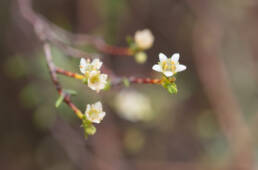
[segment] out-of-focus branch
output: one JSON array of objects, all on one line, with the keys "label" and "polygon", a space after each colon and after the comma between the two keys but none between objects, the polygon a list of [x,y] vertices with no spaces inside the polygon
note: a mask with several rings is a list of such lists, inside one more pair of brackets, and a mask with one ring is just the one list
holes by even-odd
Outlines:
[{"label": "out-of-focus branch", "polygon": [[151,160],[153,161],[147,160],[136,160],[131,162],[134,164],[135,164],[136,170],[155,170],[159,169],[166,170],[219,170],[229,170],[227,169],[222,169],[220,166],[219,168],[214,165],[206,165],[205,163],[196,161],[190,162],[192,161],[181,161],[183,162],[177,161],[169,161]]},{"label": "out-of-focus branch", "polygon": [[100,55],[94,54],[90,54],[85,52],[81,50],[79,50],[67,44],[69,40],[63,30],[55,25],[54,25],[47,21],[44,17],[37,14],[32,10],[31,5],[31,0],[17,0],[20,11],[24,19],[32,25],[36,34],[41,41],[47,41],[47,42],[52,44],[59,48],[67,55],[78,58],[86,57],[89,58],[94,57]]},{"label": "out-of-focus branch", "polygon": [[89,169],[96,169],[96,161],[98,165],[98,166],[103,167],[107,170],[114,170],[114,165],[109,162],[106,160],[104,160],[96,154],[94,150],[94,146],[89,145],[89,143],[85,143],[85,139],[82,136],[78,131],[67,124],[66,124],[59,118],[57,118],[57,119],[54,126],[50,129],[53,136],[60,144],[63,148],[67,155],[78,168],[82,170]]},{"label": "out-of-focus branch", "polygon": [[[157,170],[155,169],[169,170],[173,169],[178,170],[229,170],[216,167],[216,165],[208,165],[203,162],[190,162],[186,161],[180,162],[169,161],[151,160],[143,160],[145,159],[137,160],[131,160],[125,164],[124,159],[122,159],[118,150],[120,148],[113,148],[116,147],[121,147],[120,145],[115,138],[117,138],[119,133],[117,132],[117,128],[111,126],[115,126],[111,119],[107,121],[109,128],[103,128],[103,126],[101,130],[110,135],[104,135],[108,138],[107,140],[111,139],[115,142],[108,142],[108,147],[103,147],[103,141],[106,145],[102,135],[105,133],[98,134],[94,137],[91,145],[90,146],[90,150],[86,146],[84,138],[80,135],[77,130],[66,124],[62,120],[58,118],[53,126],[50,130],[56,140],[60,143],[67,155],[72,161],[79,169],[85,169],[86,167],[89,169],[95,169],[116,170],[114,169],[123,170],[128,170],[131,164],[134,170]],[[112,155],[110,158],[110,151],[112,151]],[[121,159],[117,159],[118,156]],[[109,137],[112,136],[112,138]]]},{"label": "out-of-focus branch", "polygon": [[210,2],[203,0],[194,1],[186,0],[186,1],[195,13],[198,18],[193,34],[194,48],[194,56],[196,68],[201,82],[204,86],[204,90],[214,110],[223,133],[226,137],[232,152],[231,155],[232,157],[229,163],[230,169],[238,169],[249,170],[253,169],[254,161],[253,139],[250,133],[247,123],[246,123],[241,110],[232,91],[226,69],[224,63],[220,57],[218,52],[222,48],[218,45],[221,45],[223,33],[222,23],[225,21],[219,12],[220,10],[214,6],[212,6]]},{"label": "out-of-focus branch", "polygon": [[[105,52],[109,54],[120,55],[131,55],[131,51],[127,48],[116,47],[108,45],[102,39],[97,37],[84,34],[74,34],[67,31],[51,23],[46,19],[33,11],[32,7],[31,0],[17,0],[19,8],[24,19],[32,25],[34,29],[36,34],[41,41],[45,42],[50,43],[61,49],[66,55],[77,58],[95,58],[101,56],[97,54],[87,53],[83,51],[73,47],[73,45],[78,45],[84,43],[88,43],[93,45],[102,52]],[[118,80],[120,79],[113,73],[113,71],[106,66],[102,66],[102,71],[107,74],[112,78]]]},{"label": "out-of-focus branch", "polygon": [[215,112],[222,130],[228,141],[230,148],[232,151],[232,159],[229,166],[233,169],[243,169],[247,170],[252,169],[253,163],[253,157],[252,138],[250,132],[246,123],[243,117],[243,114],[240,109],[230,87],[229,79],[223,61],[219,58],[218,53],[219,45],[221,41],[221,37],[223,34],[222,29],[218,21],[216,23],[216,19],[200,18],[198,22],[198,27],[195,27],[194,34],[194,48],[196,68],[201,82],[203,84],[205,92]]},{"label": "out-of-focus branch", "polygon": [[[68,55],[75,56],[76,57],[82,57],[82,53],[71,47],[72,45],[89,44],[93,46],[98,50],[103,53],[110,54],[114,55],[129,56],[133,55],[132,51],[128,48],[112,46],[107,44],[104,40],[98,37],[93,36],[85,34],[74,34],[65,30],[50,22],[42,16],[41,16],[33,11],[32,7],[31,0],[17,0],[22,16],[30,23],[34,26],[34,28],[41,37],[40,38],[48,41],[53,44],[58,46],[60,48],[65,49],[64,51],[68,53]],[[84,57],[89,57],[91,56],[86,53],[85,52]],[[91,54],[92,58],[95,54],[92,56]],[[73,51],[72,55],[71,54]]]}]

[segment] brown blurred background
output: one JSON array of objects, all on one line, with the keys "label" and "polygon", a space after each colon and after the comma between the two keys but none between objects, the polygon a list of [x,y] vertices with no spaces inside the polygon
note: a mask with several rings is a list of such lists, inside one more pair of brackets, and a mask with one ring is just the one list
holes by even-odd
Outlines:
[{"label": "brown blurred background", "polygon": [[[63,104],[57,110],[54,105],[58,96],[50,80],[42,48],[29,23],[21,16],[16,0],[0,0],[0,52],[1,56],[0,83],[1,98],[0,107],[0,169],[7,170],[32,170],[36,169],[49,170],[71,170],[84,169],[105,170],[154,169],[198,170],[217,169],[257,169],[257,127],[258,120],[257,95],[258,15],[258,2],[254,0],[143,0],[32,0],[35,11],[46,17],[52,22],[69,31],[76,33],[86,33],[101,36],[110,44],[121,46],[126,46],[125,36],[134,35],[135,31],[148,28],[152,31],[155,37],[155,42],[153,48],[147,51],[149,57],[147,62],[142,65],[137,64],[132,57],[103,55],[105,63],[119,75],[158,76],[151,71],[151,67],[157,60],[159,51],[169,56],[176,52],[181,54],[180,62],[188,66],[186,71],[179,74],[177,81],[179,91],[177,95],[170,95],[163,87],[152,85],[132,85],[129,89],[145,96],[150,104],[151,119],[132,122],[121,117],[116,107],[116,96],[126,88],[121,88],[105,92],[100,96],[90,91],[78,81],[60,77],[64,87],[77,90],[80,94],[73,100],[84,111],[86,103],[92,103],[99,99],[103,102],[107,115],[102,123],[97,126],[97,133],[86,141],[83,136],[83,130],[70,108]],[[73,71],[78,72],[79,59],[73,59],[66,56],[59,50],[53,47],[55,61],[57,65]]]}]

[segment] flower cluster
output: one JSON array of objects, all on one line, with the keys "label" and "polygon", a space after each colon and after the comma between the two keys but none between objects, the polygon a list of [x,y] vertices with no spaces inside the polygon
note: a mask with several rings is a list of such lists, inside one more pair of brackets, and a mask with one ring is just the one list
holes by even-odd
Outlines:
[{"label": "flower cluster", "polygon": [[86,81],[90,89],[97,91],[97,94],[100,90],[104,89],[107,83],[107,75],[105,74],[101,74],[100,69],[103,63],[98,59],[95,59],[91,62],[89,59],[87,60],[83,58],[81,58],[80,65],[80,71],[85,75]]},{"label": "flower cluster", "polygon": [[[146,121],[152,119],[152,107],[149,99],[145,96],[137,92],[133,91],[123,91],[114,98],[115,107],[118,110],[121,117],[133,122],[140,121]],[[159,84],[168,90],[169,93],[173,94],[177,93],[177,87],[175,83],[175,75],[179,72],[186,70],[186,66],[179,63],[180,55],[177,53],[173,54],[169,59],[165,54],[161,53],[159,55],[159,62],[153,65],[152,69],[163,74],[161,79],[140,78],[130,79],[125,78],[124,81],[125,86],[129,86],[130,83],[140,83]],[[66,71],[59,69],[59,73],[76,78],[82,80],[91,89],[98,93],[102,90],[107,88],[109,84],[107,74],[103,74],[100,70],[103,64],[98,58],[92,60],[88,59],[81,58],[79,67],[82,75]],[[128,39],[129,46],[128,50],[135,58],[138,63],[144,63],[147,58],[147,54],[143,51],[152,47],[154,40],[154,38],[150,30],[144,28],[144,30],[136,32],[134,38]],[[91,135],[95,134],[96,130],[94,123],[99,123],[102,121],[106,114],[103,110],[102,103],[99,101],[93,104],[87,104],[86,109],[84,114],[78,109],[74,109],[76,113],[82,120],[82,125],[85,132],[85,136]],[[56,104],[57,108],[66,97],[62,94],[58,100],[57,100]],[[71,96],[74,92],[70,90],[63,91]],[[122,81],[121,78],[117,77],[118,81]]]},{"label": "flower cluster", "polygon": [[[101,73],[100,69],[103,63],[98,59],[93,59],[92,63],[89,59],[87,60],[83,58],[81,58],[80,63],[80,71],[84,74],[87,81],[86,81],[89,87],[90,88],[98,93],[100,90],[104,89],[107,83],[107,75]],[[100,122],[103,118],[105,116],[105,112],[102,111],[102,106],[101,102],[97,102],[97,103],[90,105],[88,103],[87,108],[85,114],[87,119],[91,122],[96,123],[100,123]]]},{"label": "flower cluster", "polygon": [[[100,70],[103,63],[98,59],[93,59],[92,61],[81,58],[80,63],[80,70],[84,75],[85,77],[84,82],[87,83],[89,88],[96,91],[98,94],[100,90],[104,89],[107,84],[107,76],[106,74],[102,74]],[[87,105],[83,120],[83,126],[85,130],[85,135],[92,135],[96,132],[96,128],[91,124],[94,123],[100,123],[103,119],[106,113],[103,111],[101,102],[99,101],[94,104],[89,104]]]}]

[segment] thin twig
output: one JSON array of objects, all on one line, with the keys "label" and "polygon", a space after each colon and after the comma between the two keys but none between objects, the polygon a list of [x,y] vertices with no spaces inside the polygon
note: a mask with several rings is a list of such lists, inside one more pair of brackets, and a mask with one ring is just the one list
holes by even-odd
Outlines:
[{"label": "thin twig", "polygon": [[[111,82],[112,86],[120,85],[124,83],[125,79],[126,80],[131,84],[160,84],[162,83],[162,79],[143,78],[137,77],[127,77],[121,78],[117,77],[114,79],[111,78]],[[85,77],[85,76],[81,74],[75,73],[65,70],[61,68],[56,68],[56,73],[61,74],[65,76],[74,78],[79,80],[83,80]],[[175,81],[175,78],[174,78],[170,81],[173,82]]]},{"label": "thin twig", "polygon": [[[232,90],[226,68],[223,61],[217,52],[220,51],[220,46],[224,32],[223,28],[221,26],[221,21],[218,19],[208,19],[204,17],[199,17],[197,24],[195,24],[199,26],[194,28],[194,33],[193,38],[195,43],[193,49],[195,54],[194,56],[194,60],[198,65],[196,66],[198,75],[200,80],[204,87],[204,91],[215,112],[222,131],[226,138],[232,151],[232,163],[230,162],[231,169],[242,169],[249,170],[253,169],[254,161],[254,157],[253,139],[246,121]],[[196,4],[189,0],[189,4],[194,6]],[[209,40],[209,43],[206,41]],[[198,12],[200,11],[196,9]]]},{"label": "thin twig", "polygon": [[46,59],[52,81],[53,82],[55,86],[57,91],[58,91],[59,95],[63,95],[64,97],[64,102],[74,111],[77,116],[81,119],[83,118],[83,115],[81,111],[71,102],[70,97],[69,95],[64,92],[58,80],[56,73],[56,68],[52,60],[51,50],[49,45],[50,44],[46,43],[43,45]]}]

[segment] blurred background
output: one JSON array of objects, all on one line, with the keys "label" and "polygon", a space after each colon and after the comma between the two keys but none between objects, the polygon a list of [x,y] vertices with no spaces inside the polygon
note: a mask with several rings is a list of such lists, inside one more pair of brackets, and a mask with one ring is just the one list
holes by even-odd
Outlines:
[{"label": "blurred background", "polygon": [[[119,76],[159,77],[151,69],[152,65],[158,61],[158,53],[163,52],[169,56],[178,51],[181,55],[180,62],[188,67],[186,71],[179,74],[176,81],[179,91],[177,95],[170,95],[162,86],[152,85],[132,85],[128,88],[120,87],[97,95],[78,81],[59,76],[64,88],[74,89],[80,94],[72,99],[80,109],[84,111],[86,104],[102,100],[107,115],[102,123],[97,125],[97,133],[85,141],[80,122],[64,103],[57,110],[54,105],[58,95],[50,79],[41,44],[33,31],[32,26],[22,17],[16,0],[0,0],[0,53],[1,57],[0,68],[0,164],[2,170],[77,170],[81,169],[108,170],[139,170],[174,169],[178,170],[237,169],[258,169],[257,145],[258,111],[257,85],[258,33],[258,2],[254,0],[157,0],[33,0],[33,7],[35,11],[62,28],[75,33],[84,33],[101,36],[110,44],[118,46],[126,46],[126,36],[133,36],[136,31],[146,28],[151,30],[155,38],[154,47],[147,51],[148,59],[145,64],[136,64],[134,57],[103,55],[105,63]],[[53,46],[54,62],[60,67],[79,73],[79,59],[67,57],[62,51]],[[86,45],[82,50],[87,50]]]}]

